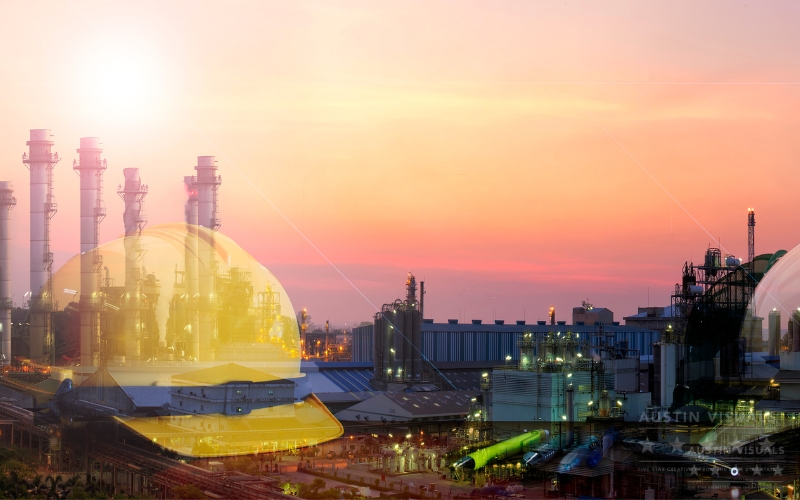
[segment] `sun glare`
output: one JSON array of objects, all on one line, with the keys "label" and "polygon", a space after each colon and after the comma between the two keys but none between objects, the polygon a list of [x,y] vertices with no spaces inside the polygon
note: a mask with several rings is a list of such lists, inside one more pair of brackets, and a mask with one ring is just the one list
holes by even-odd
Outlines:
[{"label": "sun glare", "polygon": [[87,110],[92,110],[108,119],[127,121],[143,118],[152,112],[159,97],[158,84],[158,73],[154,59],[148,56],[146,51],[128,47],[117,46],[107,48],[94,56],[93,60],[85,64],[82,73],[81,83]]}]

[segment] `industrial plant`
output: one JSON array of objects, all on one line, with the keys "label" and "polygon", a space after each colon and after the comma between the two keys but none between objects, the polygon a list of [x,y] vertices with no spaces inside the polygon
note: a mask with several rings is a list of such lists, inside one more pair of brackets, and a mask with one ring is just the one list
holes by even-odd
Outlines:
[{"label": "industrial plant", "polygon": [[[54,270],[50,227],[57,210],[53,172],[61,160],[48,129],[31,130],[22,162],[30,171],[30,282],[25,304],[15,309],[11,289],[10,217],[19,212],[11,182],[0,181],[0,433],[4,444],[32,449],[52,470],[81,474],[108,493],[170,498],[175,489],[192,483],[210,498],[283,498],[297,493],[287,477],[324,478],[341,486],[342,496],[400,496],[406,498],[464,497],[683,498],[716,493],[718,498],[797,498],[800,456],[800,289],[791,288],[800,269],[800,250],[755,254],[755,210],[747,212],[748,255],[744,260],[709,246],[698,265],[687,260],[667,306],[645,307],[615,322],[613,311],[584,301],[572,310],[571,322],[559,318],[554,307],[543,305],[549,320],[436,321],[425,314],[426,283],[407,273],[404,297],[384,303],[368,322],[346,329],[310,324],[308,309],[295,310],[278,278],[220,230],[220,177],[214,156],[197,156],[193,174],[173,181],[184,186],[184,220],[149,227],[145,207],[149,189],[137,168],[120,168],[124,182],[115,188],[120,200],[106,203],[104,177],[110,168],[98,137],[81,138],[72,169],[80,176],[80,193],[58,193],[62,200],[80,205],[80,246],[63,266]],[[125,236],[100,244],[98,229],[114,220]],[[248,473],[222,468],[246,459]]]}]

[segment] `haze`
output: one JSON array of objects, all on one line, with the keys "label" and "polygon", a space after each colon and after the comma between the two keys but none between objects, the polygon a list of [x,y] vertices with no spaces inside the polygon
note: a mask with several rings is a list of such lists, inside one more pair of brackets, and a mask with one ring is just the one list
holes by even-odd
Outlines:
[{"label": "haze", "polygon": [[314,321],[342,324],[371,319],[375,307],[401,296],[407,271],[426,281],[426,316],[437,319],[544,319],[551,304],[561,320],[583,299],[613,310],[618,320],[646,305],[667,305],[684,260],[699,260],[709,243],[746,258],[746,208],[756,208],[756,254],[796,246],[800,34],[796,28],[800,4],[735,2],[290,2],[61,1],[3,2],[0,18],[0,179],[13,181],[18,204],[12,215],[13,288],[18,305],[28,286],[28,172],[20,161],[31,128],[51,128],[61,161],[55,168],[54,190],[59,204],[52,235],[57,267],[78,251],[78,176],[70,169],[81,136],[101,137],[109,167],[104,181],[108,218],[101,225],[101,243],[122,234],[122,204],[115,192],[125,167],[138,167],[150,191],[145,205],[151,224],[183,220],[183,175],[191,175],[198,155],[218,156],[222,229],[278,277],[296,308],[307,307]]}]

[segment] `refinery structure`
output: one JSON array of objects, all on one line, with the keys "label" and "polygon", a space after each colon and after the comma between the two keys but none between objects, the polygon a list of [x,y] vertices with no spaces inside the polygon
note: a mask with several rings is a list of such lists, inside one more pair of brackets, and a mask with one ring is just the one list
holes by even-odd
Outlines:
[{"label": "refinery structure", "polygon": [[[686,262],[667,306],[642,308],[618,323],[612,311],[584,302],[572,310],[572,321],[560,320],[551,306],[548,321],[438,322],[425,316],[425,283],[407,273],[403,297],[383,305],[368,322],[338,333],[328,322],[313,329],[306,308],[296,313],[278,279],[219,230],[221,177],[214,156],[198,156],[192,175],[184,176],[183,222],[148,226],[145,208],[149,189],[137,168],[124,168],[114,205],[105,199],[104,177],[110,169],[98,137],[81,138],[72,169],[80,176],[80,193],[59,195],[80,202],[80,246],[62,268],[54,270],[50,225],[56,211],[52,170],[60,163],[49,129],[31,130],[23,163],[30,171],[30,279],[24,323],[12,324],[10,217],[19,212],[11,183],[0,180],[0,383],[10,396],[0,402],[0,433],[8,443],[35,448],[55,469],[84,470],[118,489],[169,497],[170,489],[186,483],[201,483],[211,497],[236,491],[241,498],[285,497],[273,480],[245,486],[209,469],[210,458],[312,453],[345,459],[361,477],[351,482],[415,498],[441,498],[442,483],[475,486],[477,498],[499,494],[495,484],[537,480],[545,494],[602,498],[677,498],[715,488],[795,497],[800,436],[795,430],[800,401],[800,289],[793,290],[798,250],[755,254],[755,210],[748,209],[746,261],[709,246],[700,263]],[[339,481],[338,470],[297,460],[297,469]],[[101,245],[99,226],[113,220],[125,234]],[[432,474],[440,484],[409,488],[408,474]],[[204,467],[184,462],[204,458]]]}]

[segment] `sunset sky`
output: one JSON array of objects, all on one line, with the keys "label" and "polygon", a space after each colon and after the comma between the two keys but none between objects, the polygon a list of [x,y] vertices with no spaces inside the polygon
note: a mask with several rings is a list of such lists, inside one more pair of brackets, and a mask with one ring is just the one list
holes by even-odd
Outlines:
[{"label": "sunset sky", "polygon": [[666,306],[684,260],[700,260],[709,243],[746,258],[748,206],[756,209],[756,253],[795,248],[798,243],[800,132],[800,2],[632,2],[430,1],[216,2],[55,0],[0,3],[0,179],[13,181],[18,205],[12,214],[15,301],[28,290],[28,171],[20,160],[31,128],[51,128],[61,161],[54,171],[58,205],[52,235],[57,267],[78,251],[78,177],[71,168],[81,136],[100,136],[109,167],[104,178],[108,218],[101,225],[101,242],[122,234],[122,202],[115,192],[124,168],[138,167],[150,190],[145,205],[151,224],[183,220],[183,175],[191,175],[198,155],[216,155],[223,181],[220,191],[222,229],[278,277],[297,309],[306,306],[315,322],[343,324],[369,320],[377,307],[402,295],[407,271],[426,281],[426,318],[544,320],[551,304],[564,320],[583,299],[614,311],[616,320],[649,303]]}]

